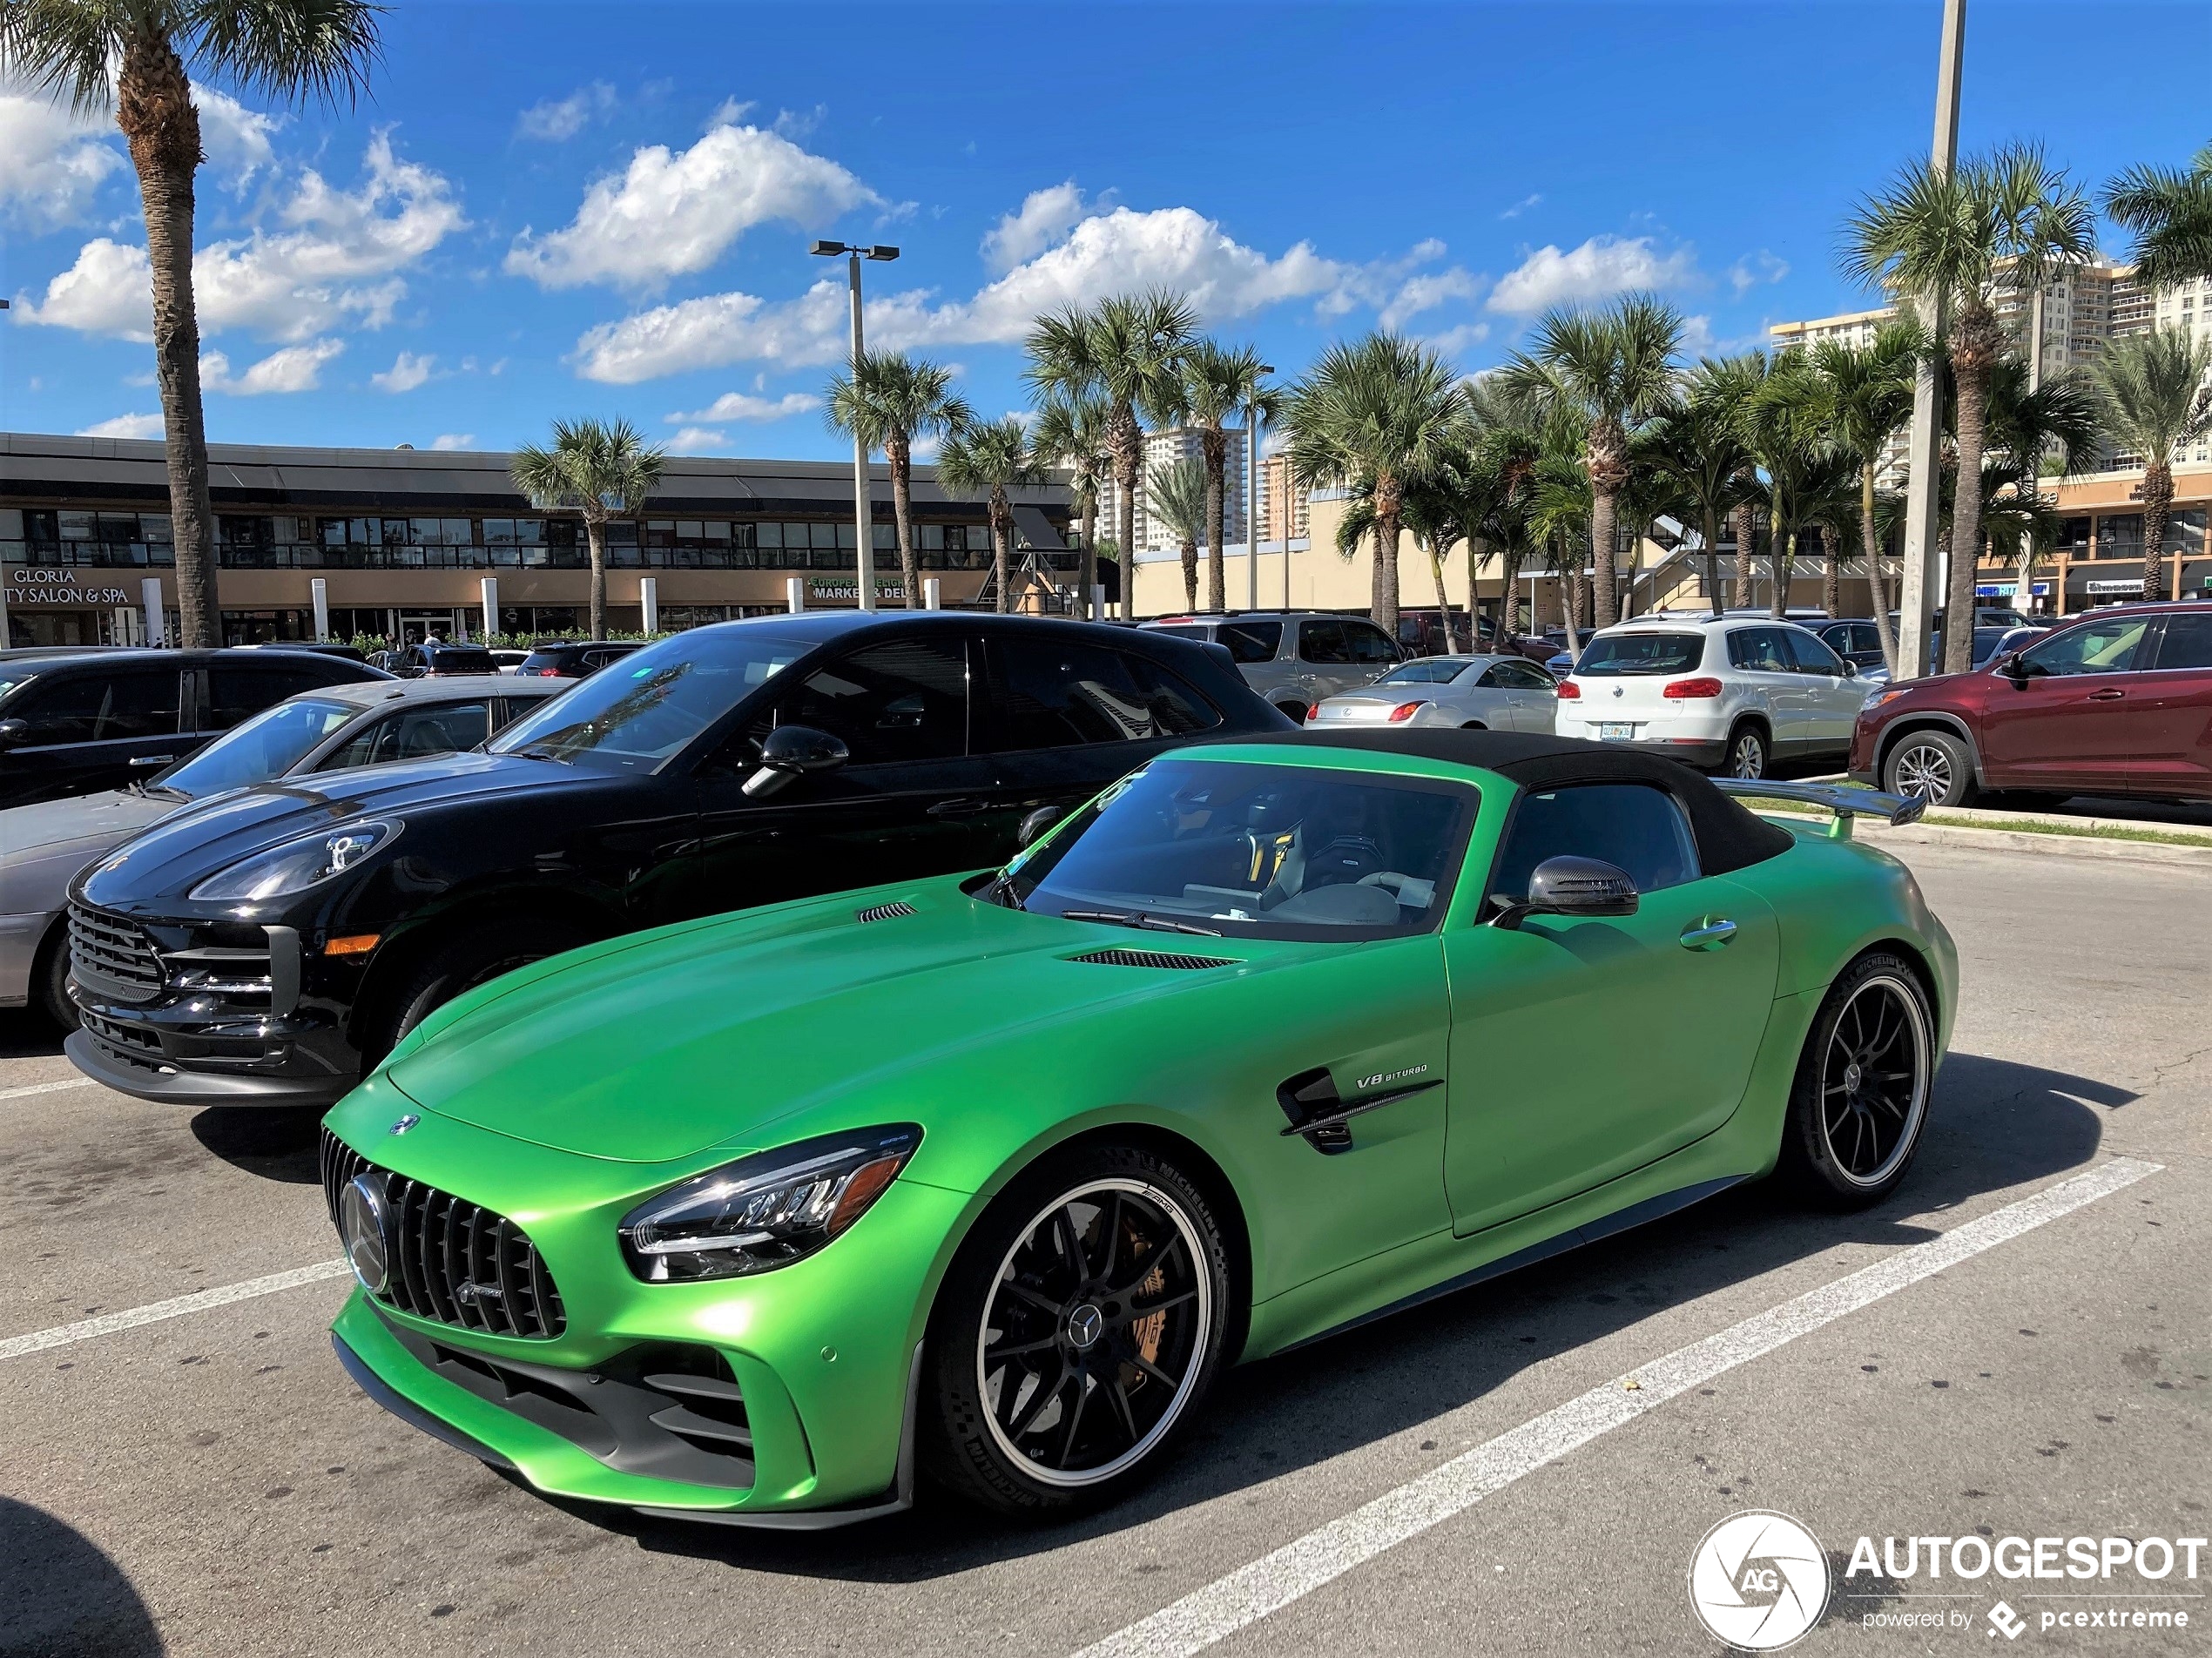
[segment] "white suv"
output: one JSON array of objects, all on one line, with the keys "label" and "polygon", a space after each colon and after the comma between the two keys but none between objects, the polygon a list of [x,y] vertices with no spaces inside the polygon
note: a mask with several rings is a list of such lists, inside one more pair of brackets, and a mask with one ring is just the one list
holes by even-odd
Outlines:
[{"label": "white suv", "polygon": [[1557,691],[1555,734],[1632,745],[1741,778],[1764,777],[1777,759],[1847,758],[1854,724],[1869,689],[1852,666],[1805,627],[1760,615],[1694,613],[1649,615],[1595,633]]}]

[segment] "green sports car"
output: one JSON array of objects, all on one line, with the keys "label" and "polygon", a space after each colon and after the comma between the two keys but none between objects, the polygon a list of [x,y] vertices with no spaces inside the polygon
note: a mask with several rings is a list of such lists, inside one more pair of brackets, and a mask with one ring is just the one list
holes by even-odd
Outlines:
[{"label": "green sports car", "polygon": [[734,1524],[819,1528],[907,1506],[919,1478],[1001,1510],[1048,1513],[1111,1499],[1164,1460],[1224,1365],[1278,1352],[1662,1214],[1777,1169],[1815,1200],[1847,1208],[1880,1199],[1906,1174],[1956,1004],[1956,951],[1904,866],[1848,838],[1851,812],[1909,819],[1921,803],[1804,784],[1755,786],[1838,812],[1785,827],[1665,758],[1547,737],[1442,731],[1281,738],[1178,750],[1116,784],[1000,869],[792,902],[616,939],[514,972],[435,1012],[326,1118],[325,1189],[360,1284],[334,1326],[338,1354],[361,1386],[398,1415],[547,1493]]}]

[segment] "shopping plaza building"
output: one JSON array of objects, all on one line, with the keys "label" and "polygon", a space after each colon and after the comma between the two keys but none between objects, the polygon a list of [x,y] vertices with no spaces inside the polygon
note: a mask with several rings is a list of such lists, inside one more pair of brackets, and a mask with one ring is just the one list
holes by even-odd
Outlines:
[{"label": "shopping plaza building", "polygon": [[[573,514],[539,512],[512,485],[505,454],[216,445],[209,447],[224,635],[229,644],[317,637],[368,638],[480,637],[490,616],[502,634],[532,637],[571,631],[588,621],[589,562],[583,527]],[[851,608],[857,600],[857,528],[849,464],[672,456],[643,512],[608,525],[609,630],[674,629],[789,608],[794,578],[808,607]],[[166,613],[162,637],[175,638],[176,592],[164,446],[155,441],[0,434],[0,586],[10,641],[17,645],[145,643],[153,604]],[[918,563],[947,607],[995,603],[986,502],[947,494],[928,467],[916,467],[912,497]],[[1071,600],[1076,556],[1068,549],[1068,492],[1049,486],[1014,490],[1015,608],[1061,612]],[[887,472],[873,477],[875,585],[880,603],[904,603]]]}]

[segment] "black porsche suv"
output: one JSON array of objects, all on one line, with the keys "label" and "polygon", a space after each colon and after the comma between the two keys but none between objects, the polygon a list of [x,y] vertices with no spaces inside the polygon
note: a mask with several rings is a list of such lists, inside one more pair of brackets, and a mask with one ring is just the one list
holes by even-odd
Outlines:
[{"label": "black porsche suv", "polygon": [[72,971],[84,1026],[66,1044],[80,1071],[139,1098],[192,1105],[326,1105],[344,1094],[416,1021],[463,990],[548,954],[627,931],[755,904],[1003,862],[1030,814],[1068,810],[1161,749],[1188,739],[1287,730],[1290,723],[1246,687],[1224,650],[1169,637],[1069,622],[970,614],[830,612],[759,618],[691,630],[624,658],[511,725],[482,751],[238,792],[157,824],[80,877],[71,896]]}]

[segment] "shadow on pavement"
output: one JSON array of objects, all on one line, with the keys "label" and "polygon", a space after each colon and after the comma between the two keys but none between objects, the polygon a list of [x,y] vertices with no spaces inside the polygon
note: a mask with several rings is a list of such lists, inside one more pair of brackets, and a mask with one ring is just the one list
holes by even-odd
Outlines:
[{"label": "shadow on pavement", "polygon": [[0,1652],[24,1658],[132,1658],[165,1651],[149,1610],[126,1576],[107,1555],[76,1530],[41,1509],[0,1496]]},{"label": "shadow on pavement", "polygon": [[0,1059],[60,1056],[64,1035],[41,1013],[19,1008],[0,1011]]},{"label": "shadow on pavement", "polygon": [[1988,1191],[2053,1178],[2088,1161],[2101,1142],[2101,1114],[2137,1096],[2107,1083],[1986,1056],[1952,1054],[1939,1079],[1936,1104],[1912,1173],[1890,1202],[1846,1217],[1810,1210],[1770,1181],[1736,1188],[1687,1211],[1316,1345],[1226,1372],[1179,1452],[1178,1466],[1127,1501],[1102,1513],[1056,1525],[995,1520],[924,1490],[917,1512],[855,1530],[801,1537],[651,1520],[624,1512],[562,1504],[590,1523],[632,1536],[644,1550],[803,1576],[894,1582],[924,1580],[1120,1531],[1355,1450],[1481,1399],[1527,1366],[1608,1337],[1655,1312],[1756,1277],[1844,1242],[1905,1246],[1939,1235],[1908,1217],[1963,1204]]},{"label": "shadow on pavement", "polygon": [[315,1184],[320,1183],[318,1129],[322,1113],[313,1108],[207,1108],[192,1117],[190,1126],[192,1135],[207,1151],[247,1173],[283,1183]]}]

